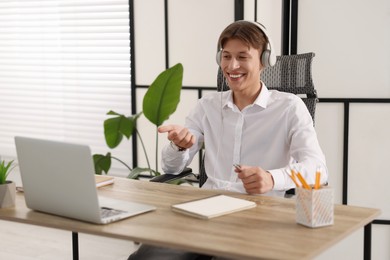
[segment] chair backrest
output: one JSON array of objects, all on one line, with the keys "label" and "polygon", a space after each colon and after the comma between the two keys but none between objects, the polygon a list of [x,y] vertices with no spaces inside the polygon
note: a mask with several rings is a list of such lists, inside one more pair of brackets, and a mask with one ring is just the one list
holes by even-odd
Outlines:
[{"label": "chair backrest", "polygon": [[[305,54],[289,55],[277,56],[277,60],[275,65],[271,67],[267,67],[262,71],[261,78],[267,87],[267,88],[299,95],[306,105],[312,117],[314,124],[316,105],[318,100],[316,91],[313,84],[312,77],[312,60],[315,55],[314,53],[303,53]],[[219,67],[217,79],[217,91],[225,91],[229,89],[225,80],[223,80],[223,73]],[[201,168],[199,175],[199,185],[201,186],[207,181],[207,175],[203,164],[204,162],[204,155],[203,155]]]},{"label": "chair backrest", "polygon": [[278,56],[276,64],[272,67],[265,68],[262,73],[261,78],[266,85],[268,89],[273,89],[285,92],[296,94],[302,97],[302,99],[306,105],[312,117],[314,124],[316,105],[318,100],[317,93],[314,87],[312,77],[312,60],[315,55],[314,53],[307,53],[303,54],[291,55]]}]

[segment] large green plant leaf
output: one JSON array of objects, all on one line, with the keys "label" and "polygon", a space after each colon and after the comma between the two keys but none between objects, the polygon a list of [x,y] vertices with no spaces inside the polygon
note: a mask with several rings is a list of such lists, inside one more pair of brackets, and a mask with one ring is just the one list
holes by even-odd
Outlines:
[{"label": "large green plant leaf", "polygon": [[180,93],[182,86],[183,71],[183,67],[181,63],[179,63],[174,66],[162,72],[155,80],[148,89],[144,97],[143,102],[143,112],[146,118],[156,126],[160,126],[164,121],[168,119],[170,115],[174,113],[180,100]]},{"label": "large green plant leaf", "polygon": [[138,113],[138,114],[127,117],[121,114],[119,114],[113,111],[110,111],[106,114],[116,116],[108,119],[104,121],[104,133],[107,145],[111,148],[114,148],[118,146],[122,140],[124,135],[128,140],[133,133],[136,127],[136,121],[142,112]]},{"label": "large green plant leaf", "polygon": [[100,175],[104,172],[103,171],[107,174],[111,166],[111,153],[107,153],[106,155],[99,154],[95,154],[94,153],[93,158],[95,169],[95,173]]}]

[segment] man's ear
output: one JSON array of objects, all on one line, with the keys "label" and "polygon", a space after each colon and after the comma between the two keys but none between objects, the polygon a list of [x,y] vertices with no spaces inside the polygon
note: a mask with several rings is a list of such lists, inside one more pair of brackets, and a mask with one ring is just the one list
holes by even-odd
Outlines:
[{"label": "man's ear", "polygon": [[261,55],[260,54],[259,61],[259,71],[261,72],[265,67],[262,63],[261,59]]}]

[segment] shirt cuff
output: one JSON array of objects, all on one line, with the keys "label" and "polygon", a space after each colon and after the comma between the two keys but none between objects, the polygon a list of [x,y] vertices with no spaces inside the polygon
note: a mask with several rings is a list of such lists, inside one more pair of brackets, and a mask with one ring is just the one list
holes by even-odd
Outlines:
[{"label": "shirt cuff", "polygon": [[171,141],[170,144],[171,148],[178,152],[182,152],[186,150],[186,148],[183,148],[178,146]]},{"label": "shirt cuff", "polygon": [[285,173],[284,173],[282,169],[276,169],[274,170],[269,170],[272,176],[274,181],[274,185],[273,190],[282,190],[286,189]]}]

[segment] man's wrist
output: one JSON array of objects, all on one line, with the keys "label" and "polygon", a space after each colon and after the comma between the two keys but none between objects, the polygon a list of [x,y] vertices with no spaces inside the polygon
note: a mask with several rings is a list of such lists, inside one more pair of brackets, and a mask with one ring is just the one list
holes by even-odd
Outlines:
[{"label": "man's wrist", "polygon": [[172,148],[176,151],[181,152],[186,150],[186,148],[180,147],[175,144],[171,141],[170,144]]}]

